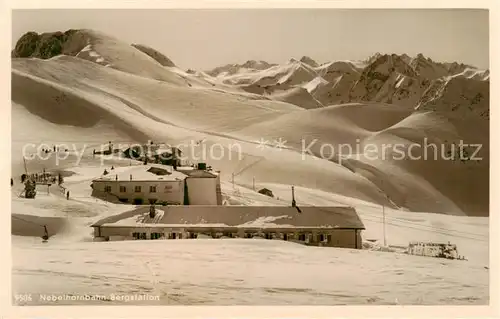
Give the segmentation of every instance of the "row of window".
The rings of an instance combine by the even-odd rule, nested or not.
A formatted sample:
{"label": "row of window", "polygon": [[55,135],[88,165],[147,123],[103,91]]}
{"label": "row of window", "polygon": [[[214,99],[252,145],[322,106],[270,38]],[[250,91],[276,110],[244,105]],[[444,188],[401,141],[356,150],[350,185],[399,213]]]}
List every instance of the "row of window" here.
{"label": "row of window", "polygon": [[[150,234],[150,240],[166,238],[164,233],[158,233],[154,232]],[[134,239],[147,239],[147,234],[145,233],[133,232],[132,235]],[[182,239],[182,234],[180,233],[168,233],[167,239]],[[195,238],[198,236],[195,234],[191,234],[190,238]]]}
{"label": "row of window", "polygon": [[[170,239],[183,239],[182,233],[167,233],[166,237],[164,233],[158,233],[154,232],[150,234],[150,239],[159,239],[163,238]],[[230,232],[224,232],[220,233],[208,233],[204,234],[215,238],[219,238],[223,236],[231,238],[238,237],[237,235]],[[331,235],[319,234],[318,238],[320,242],[330,242],[332,238],[331,239]],[[146,233],[142,233],[134,232],[132,235],[134,239],[148,239]],[[269,233],[265,233],[265,239],[269,239],[280,238],[279,234]],[[282,239],[286,241],[291,239],[295,236],[292,234],[283,233]],[[306,239],[310,234],[299,234],[297,239],[300,241],[306,241]],[[186,238],[197,238],[199,234],[195,233],[188,233]],[[244,238],[251,238],[257,234],[253,233],[245,233]]]}
{"label": "row of window", "polygon": [[[164,188],[164,192],[167,193],[171,192],[173,187],[170,185],[165,185]],[[152,193],[156,193],[157,191],[157,186],[149,186],[149,192]],[[135,186],[134,188],[134,192],[139,193],[143,192],[142,191],[142,186]],[[122,193],[126,193],[127,191],[127,187],[125,186],[120,186],[119,190],[121,194]],[[112,188],[110,185],[106,185],[104,188],[104,191],[109,193],[109,191],[110,193]]]}
{"label": "row of window", "polygon": [[[132,235],[134,239],[147,239],[147,237],[146,233],[142,233],[134,232]],[[155,232],[150,234],[150,239],[159,239],[164,237],[164,233],[155,233]]]}

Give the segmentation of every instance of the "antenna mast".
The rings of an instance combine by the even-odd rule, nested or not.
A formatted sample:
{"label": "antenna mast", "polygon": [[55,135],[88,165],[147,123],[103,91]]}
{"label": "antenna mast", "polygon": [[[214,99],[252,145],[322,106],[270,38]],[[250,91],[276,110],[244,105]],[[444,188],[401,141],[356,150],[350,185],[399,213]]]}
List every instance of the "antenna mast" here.
{"label": "antenna mast", "polygon": [[384,242],[384,246],[387,246],[386,237],[386,226],[385,209],[385,205],[383,204],[382,203],[383,220],[383,230]]}

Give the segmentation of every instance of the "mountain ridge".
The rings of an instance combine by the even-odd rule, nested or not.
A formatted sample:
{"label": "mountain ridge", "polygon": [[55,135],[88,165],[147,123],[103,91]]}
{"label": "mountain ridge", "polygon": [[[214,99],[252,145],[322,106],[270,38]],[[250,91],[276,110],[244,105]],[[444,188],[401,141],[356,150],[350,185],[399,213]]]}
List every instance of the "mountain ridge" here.
{"label": "mountain ridge", "polygon": [[[294,59],[280,65],[251,60],[239,65],[230,65],[231,72],[222,71],[215,76],[193,70],[181,71],[163,54],[152,48],[142,49],[96,31],[80,30],[43,36],[27,34],[12,55],[12,108],[19,114],[30,114],[40,128],[44,125],[81,128],[100,136],[101,126],[114,127],[118,136],[129,136],[130,140],[141,142],[148,138],[175,143],[191,139],[206,140],[209,145],[225,141],[237,141],[244,149],[243,159],[207,160],[208,164],[223,168],[225,175],[242,170],[243,164],[252,165],[237,178],[248,184],[254,178],[263,182],[289,184],[321,190],[386,205],[393,203],[407,210],[488,216],[489,122],[489,72],[470,68],[461,64],[440,64],[422,56],[417,60],[406,55],[378,54],[368,62],[352,61],[333,61],[313,67],[308,59]],[[449,148],[461,141],[483,144],[483,161],[420,161],[370,160],[363,150],[340,162],[337,147],[322,159],[322,145],[376,145],[400,144],[407,150],[415,143],[422,145],[425,138]],[[30,136],[47,140],[58,138],[39,131],[30,135],[28,128],[17,119],[13,126],[21,125],[13,136],[14,144],[20,143]],[[287,140],[287,149],[280,151],[273,148],[265,152],[256,147],[260,139],[274,140],[280,138]],[[300,158],[301,142],[318,139],[306,159]],[[15,169],[22,168],[22,163],[14,162]],[[109,128],[101,134],[109,136]]]}

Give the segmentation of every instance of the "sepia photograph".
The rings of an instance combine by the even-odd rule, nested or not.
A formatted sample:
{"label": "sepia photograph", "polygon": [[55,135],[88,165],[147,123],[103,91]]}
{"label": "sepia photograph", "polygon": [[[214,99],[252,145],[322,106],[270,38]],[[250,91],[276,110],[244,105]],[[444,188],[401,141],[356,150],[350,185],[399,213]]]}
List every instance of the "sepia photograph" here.
{"label": "sepia photograph", "polygon": [[10,72],[11,138],[10,185],[11,219],[11,305],[16,306],[301,306],[421,305],[448,306],[490,305],[490,248],[490,213],[490,18],[488,9],[454,8],[359,8],[238,8],[48,9],[12,9],[11,14]]}

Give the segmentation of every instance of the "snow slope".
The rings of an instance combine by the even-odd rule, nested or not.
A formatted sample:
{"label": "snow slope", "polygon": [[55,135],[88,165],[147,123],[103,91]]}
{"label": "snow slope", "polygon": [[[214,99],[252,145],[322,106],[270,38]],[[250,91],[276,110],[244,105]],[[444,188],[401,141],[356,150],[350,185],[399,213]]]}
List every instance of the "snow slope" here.
{"label": "snow slope", "polygon": [[[414,109],[395,105],[388,106],[378,103],[349,104],[324,108],[305,109],[291,104],[209,86],[191,86],[160,80],[132,72],[127,73],[73,56],[58,56],[48,60],[30,59],[12,59],[12,100],[32,113],[50,123],[92,128],[102,122],[129,136],[130,140],[144,142],[149,138],[171,143],[188,143],[192,140],[206,139],[206,147],[211,148],[221,142],[225,145],[237,143],[242,151],[236,160],[225,148],[225,156],[219,160],[206,159],[211,164],[228,168],[222,173],[228,176],[247,165],[252,165],[237,179],[248,180],[254,177],[269,182],[287,183],[329,191],[382,204],[387,194],[397,205],[411,210],[463,214],[488,215],[488,196],[465,197],[471,187],[488,194],[486,171],[489,161],[480,162],[481,174],[474,175],[466,168],[453,170],[453,174],[463,181],[473,175],[472,184],[439,184],[438,164],[430,160],[409,172],[406,161],[393,161],[389,166],[383,161],[378,162],[361,160],[362,172],[359,164],[343,167],[335,163],[336,159],[329,156],[342,145],[364,146],[367,137],[384,134],[383,144],[378,142],[371,146],[380,147],[384,144],[402,143],[407,147],[409,143],[422,143],[408,136],[428,137],[438,141],[447,140],[439,132],[431,134],[407,120],[406,135],[392,134],[395,130],[391,127],[411,114]],[[286,87],[317,79],[316,71],[304,63],[293,60],[283,66],[274,66],[253,75],[252,83],[281,83]],[[392,67],[409,76],[415,76],[416,72],[397,56],[382,56],[361,73],[367,76],[372,72],[385,73]],[[123,61],[119,50],[124,45],[106,37],[96,39],[100,46],[97,52],[107,60],[118,59],[125,62],[130,56],[129,49],[144,55],[149,66],[149,57],[131,46],[126,46]],[[298,104],[302,99],[307,106],[318,101],[305,90],[297,87],[273,97]],[[484,143],[483,155],[488,153],[488,133],[475,134],[477,123],[453,136],[457,139],[461,138],[468,143]],[[313,148],[313,154],[317,156],[320,149],[326,150],[326,159],[314,163],[304,159],[301,153],[314,139],[319,139]],[[264,151],[257,149],[259,139],[272,141],[280,138],[286,141],[289,151],[272,149]],[[324,70],[342,70],[346,68],[354,73],[358,72],[354,64],[343,62],[323,66]],[[388,175],[390,171],[401,173],[399,177],[382,183],[374,180]],[[432,103],[448,98],[450,92],[437,94]],[[179,71],[156,65],[163,71],[180,77]],[[282,166],[284,152],[290,153],[287,167]],[[397,194],[392,194],[390,184],[399,183]],[[457,130],[455,120],[450,120],[450,130]],[[408,201],[402,197],[409,192],[413,195]],[[142,59],[130,63],[138,66]],[[239,161],[242,157],[247,158],[246,164]],[[21,167],[15,156],[16,166]],[[447,187],[455,188],[451,193]],[[380,93],[370,91],[369,95]],[[436,180],[429,180],[429,174]]]}
{"label": "snow slope", "polygon": [[[64,181],[75,197],[69,201],[54,194],[47,196],[41,193],[36,200],[24,200],[13,196],[13,212],[24,212],[23,218],[33,222],[42,222],[38,219],[28,219],[29,213],[57,217],[66,225],[46,243],[41,243],[39,238],[27,236],[13,236],[13,290],[32,294],[34,300],[26,305],[82,304],[187,305],[268,305],[417,304],[485,304],[488,300],[488,269],[487,218],[462,217],[423,213],[418,214],[386,208],[386,236],[388,245],[403,246],[412,240],[430,240],[457,243],[459,254],[467,256],[468,261],[450,261],[377,251],[383,240],[382,211],[380,206],[347,197],[305,188],[296,188],[297,205],[354,205],[367,229],[362,234],[367,250],[334,249],[303,246],[288,242],[253,239],[206,239],[165,241],[90,242],[91,223],[105,216],[122,212],[127,206],[110,204],[84,197],[89,188],[87,183],[101,167],[72,168],[75,174]],[[259,184],[255,186],[271,188],[276,197],[272,199],[243,186],[223,183],[223,194],[226,199],[248,205],[289,205],[291,199],[288,185],[276,184]],[[39,299],[39,294],[59,296],[100,296],[107,299],[93,301],[63,300],[56,302]],[[120,296],[132,298],[136,295],[160,296],[154,300],[116,300]],[[32,231],[25,222],[15,219],[20,216],[16,213],[12,221],[14,226]],[[75,207],[85,207],[88,212],[78,211]],[[57,224],[52,223],[48,225],[49,231]],[[367,239],[376,241],[368,245]]]}
{"label": "snow slope", "polygon": [[[25,242],[13,248],[13,281],[14,291],[32,293],[33,301],[25,305],[68,305],[72,304],[123,305],[367,305],[433,305],[444,304],[451,305],[488,304],[488,271],[481,265],[379,252],[313,248],[280,241],[244,240],[231,239],[225,240],[196,239],[168,242],[158,241],[62,244],[53,242],[42,244],[38,242]],[[45,301],[40,299],[38,294],[61,296],[68,294],[75,296],[101,296],[105,300],[89,301]],[[117,300],[120,296],[134,298],[135,294],[159,298],[149,301]]]}
{"label": "snow slope", "polygon": [[318,101],[309,93],[307,89],[300,87],[296,87],[291,89],[283,91],[278,91],[272,95],[273,99],[297,105],[306,109],[310,109],[322,107],[324,106]]}
{"label": "snow slope", "polygon": [[[47,60],[14,58],[12,64],[12,172],[15,183],[12,189],[13,287],[19,291],[58,293],[160,293],[160,304],[476,304],[488,302],[488,274],[489,156],[489,121],[484,112],[489,111],[489,74],[472,71],[460,64],[443,64],[449,75],[430,80],[420,75],[437,67],[433,61],[424,60],[434,67],[414,69],[409,56],[379,55],[364,63],[336,62],[314,67],[294,59],[281,66],[255,61],[213,73],[185,72],[173,66],[165,66],[135,47],[93,31],[81,31],[74,40],[80,50],[73,56],[57,56]],[[158,242],[92,243],[90,225],[98,219],[127,210],[129,206],[109,204],[91,197],[90,181],[106,168],[142,164],[123,159],[92,156],[92,150],[106,143],[144,143],[150,140],[179,145],[191,162],[203,161],[221,171],[224,203],[235,205],[290,205],[290,185],[295,185],[298,205],[353,205],[367,228],[362,234],[366,250],[323,249],[276,241],[206,240]],[[448,146],[461,141],[483,144],[482,161],[438,160],[396,160],[392,157],[371,159],[365,145],[377,146],[377,155],[385,154],[381,146],[397,144],[408,150],[412,144],[422,145],[425,139]],[[67,158],[60,160],[53,153],[48,160],[33,159],[26,162],[29,173],[44,170],[66,171],[64,186],[72,193],[68,201],[57,187],[39,187],[36,200],[19,198],[22,188],[19,178],[24,171],[22,153],[25,143],[46,144],[46,149],[63,142],[68,148]],[[445,261],[387,252],[414,240],[452,242],[469,261]],[[45,245],[40,243],[43,225],[47,225],[51,239]],[[384,239],[382,205],[385,205],[387,246],[382,247]],[[257,193],[263,186],[274,191],[275,199]],[[305,102],[319,101],[319,107],[307,109],[298,105]],[[303,148],[316,139],[310,154],[302,154]],[[352,147],[354,152],[340,154],[342,144]],[[460,112],[449,111],[458,104]],[[421,154],[422,150],[412,150],[411,154]],[[190,148],[190,141],[196,141],[196,147]]]}

